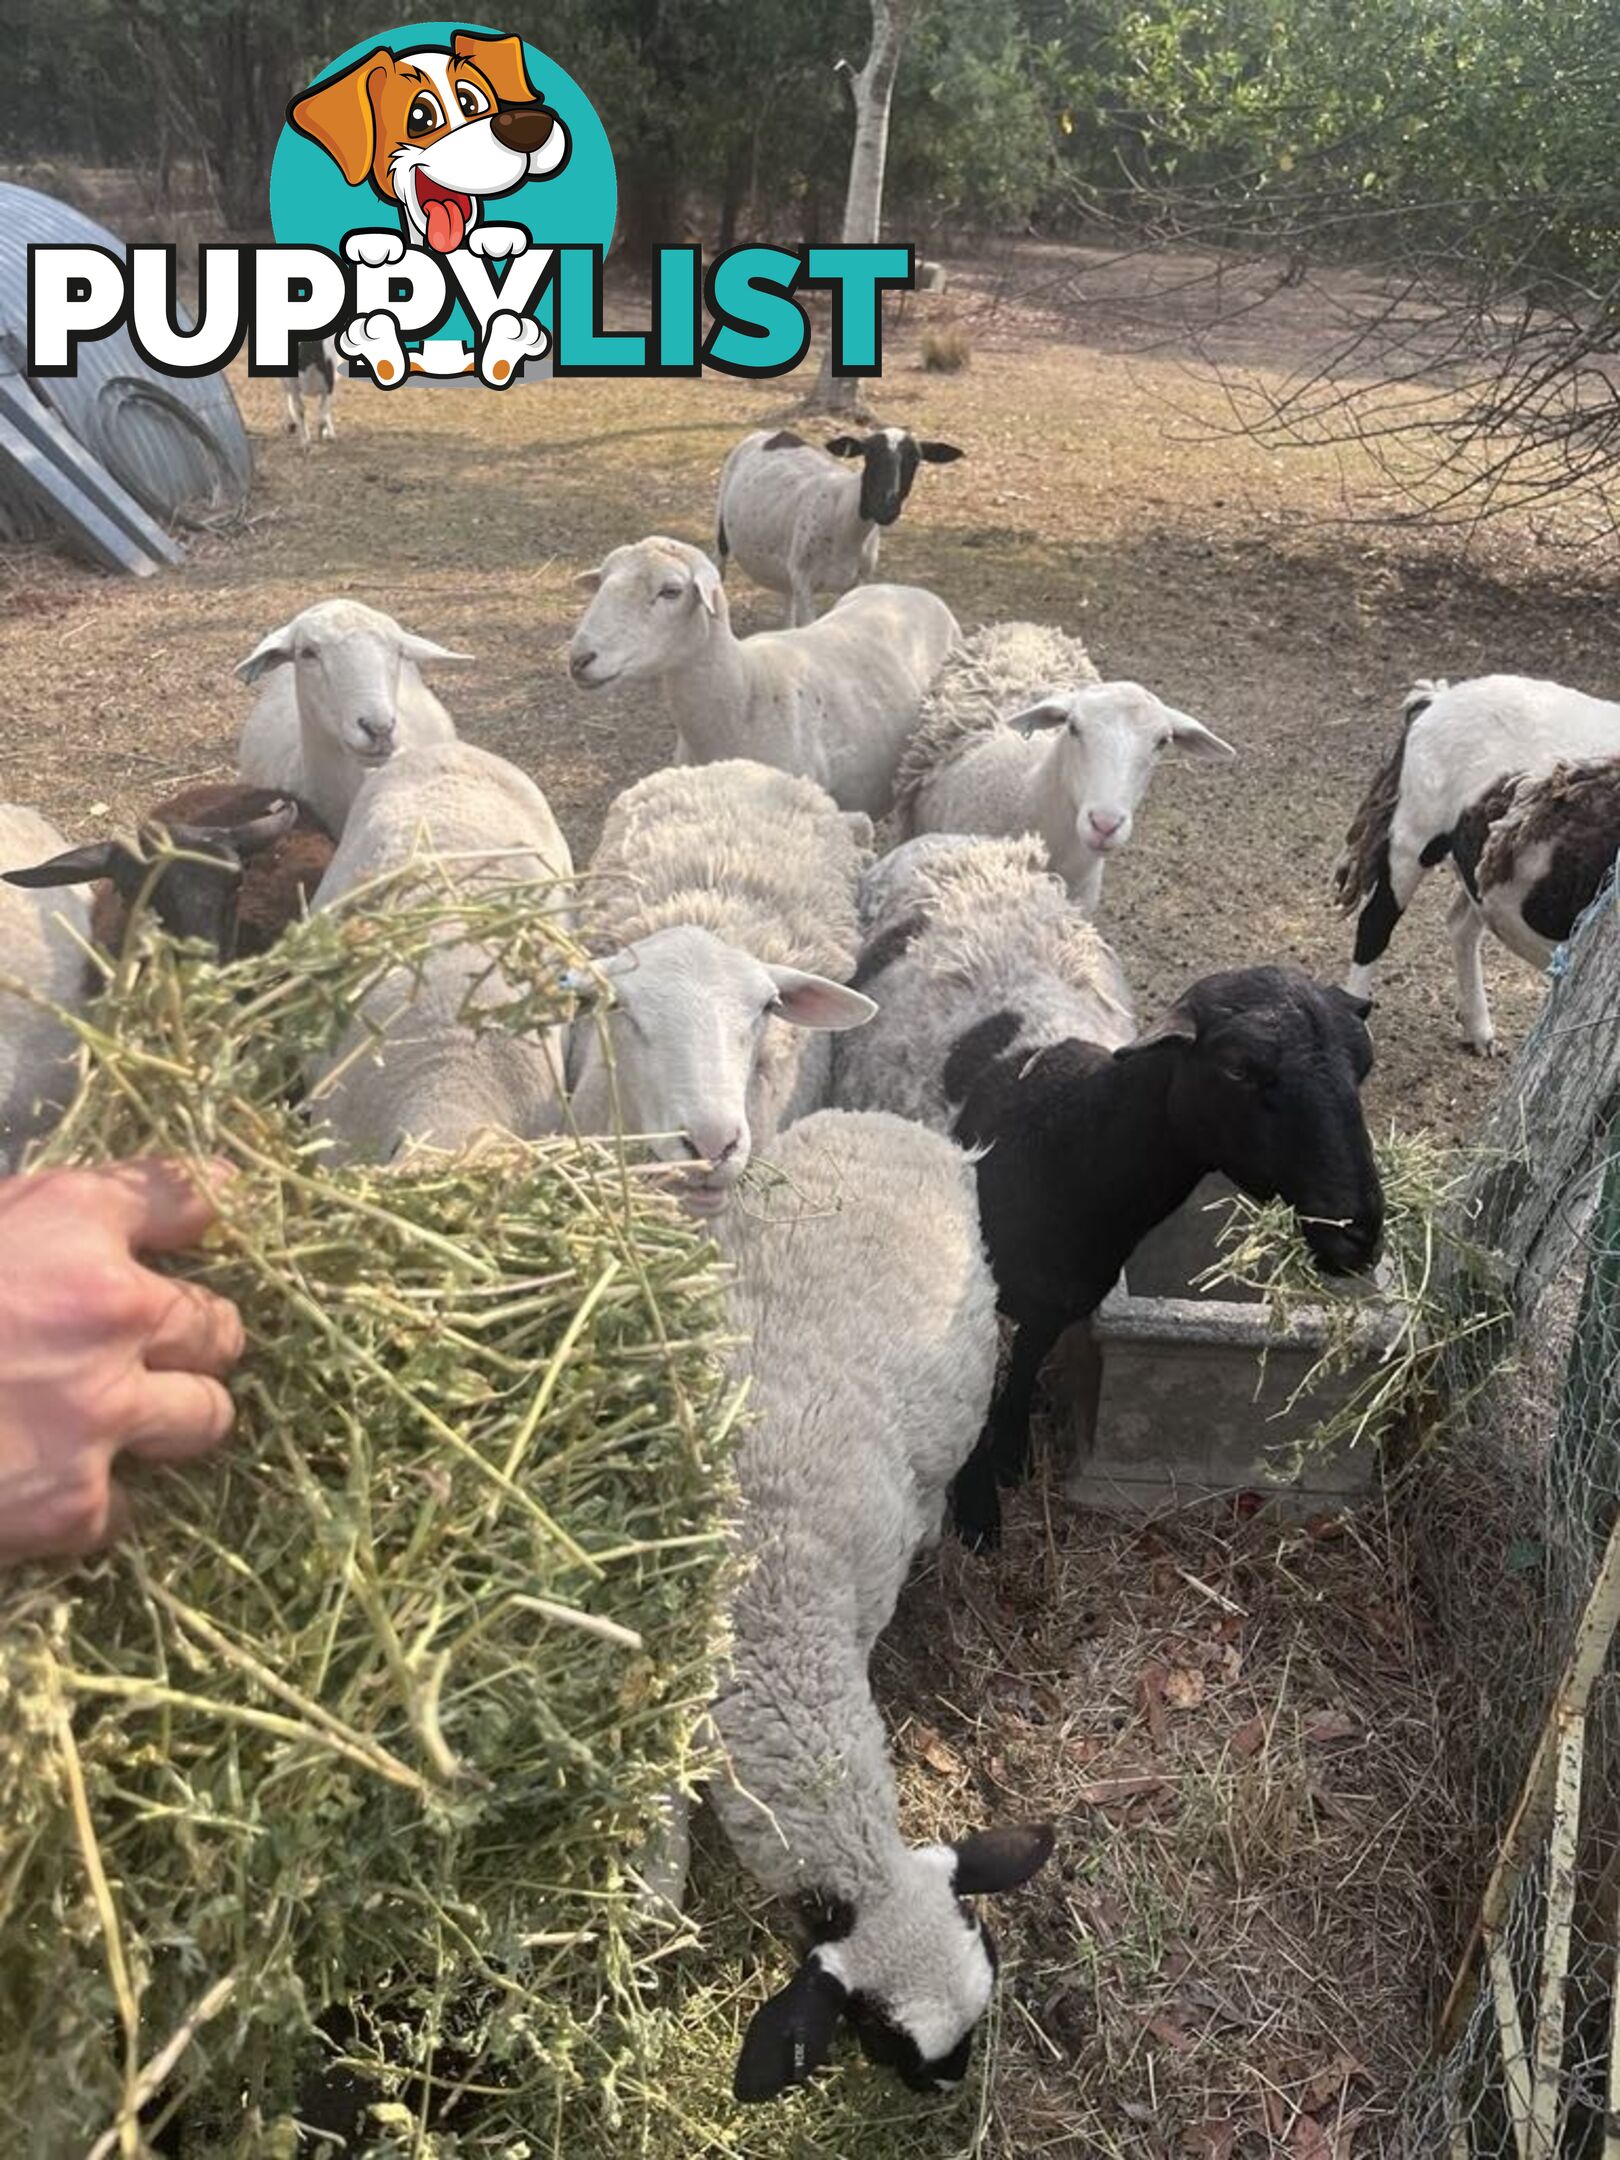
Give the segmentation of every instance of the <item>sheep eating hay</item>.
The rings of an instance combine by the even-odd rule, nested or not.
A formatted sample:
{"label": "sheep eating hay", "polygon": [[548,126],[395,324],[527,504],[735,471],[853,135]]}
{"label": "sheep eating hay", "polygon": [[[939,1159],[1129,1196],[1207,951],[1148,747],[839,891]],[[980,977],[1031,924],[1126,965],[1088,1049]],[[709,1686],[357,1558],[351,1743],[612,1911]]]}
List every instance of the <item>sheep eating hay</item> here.
{"label": "sheep eating hay", "polygon": [[[709,1698],[734,1496],[727,1468],[735,1395],[721,1274],[677,1208],[603,1149],[561,1140],[388,1174],[326,1167],[284,1097],[374,966],[379,941],[407,966],[444,930],[443,901],[296,923],[280,955],[215,969],[155,939],[135,980],[97,1010],[89,1080],[55,1146],[63,1160],[191,1151],[200,1132],[236,1169],[217,1246],[183,1266],[243,1305],[251,1344],[232,1443],[209,1461],[148,1477],[137,1499],[141,1536],[82,1570],[28,1571],[0,1590],[0,1682],[11,1739],[1,1751],[0,2147],[20,2154],[131,2150],[152,2084],[189,2151],[268,2150],[329,2051],[312,2027],[329,2008],[345,2020],[357,2150],[368,2141],[358,2113],[442,2066],[443,2035],[454,2032],[458,2072],[480,2088],[478,2132],[512,2146],[566,2105],[570,2151],[614,2153],[636,2144],[632,2064],[648,2017],[646,1933],[622,1874]],[[512,896],[456,899],[514,976],[555,979],[580,951]],[[97,1902],[85,1884],[93,1853],[118,1856],[111,1894]]]}

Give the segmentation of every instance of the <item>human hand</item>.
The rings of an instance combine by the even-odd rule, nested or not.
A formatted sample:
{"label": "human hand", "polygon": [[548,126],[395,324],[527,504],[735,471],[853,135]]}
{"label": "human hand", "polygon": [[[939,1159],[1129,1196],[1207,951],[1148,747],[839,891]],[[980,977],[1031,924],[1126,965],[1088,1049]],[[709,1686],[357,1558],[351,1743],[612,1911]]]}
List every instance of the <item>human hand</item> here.
{"label": "human hand", "polygon": [[222,1381],[245,1347],[241,1321],[234,1304],[196,1285],[170,1280],[141,1265],[136,1254],[177,1252],[196,1243],[216,1219],[213,1204],[178,1166],[142,1159],[94,1170],[63,1170],[0,1180],[0,1563],[93,1550],[118,1533],[127,1517],[127,1500],[112,1476],[115,1458],[123,1449],[147,1461],[178,1461],[213,1448],[231,1428],[235,1409]]}

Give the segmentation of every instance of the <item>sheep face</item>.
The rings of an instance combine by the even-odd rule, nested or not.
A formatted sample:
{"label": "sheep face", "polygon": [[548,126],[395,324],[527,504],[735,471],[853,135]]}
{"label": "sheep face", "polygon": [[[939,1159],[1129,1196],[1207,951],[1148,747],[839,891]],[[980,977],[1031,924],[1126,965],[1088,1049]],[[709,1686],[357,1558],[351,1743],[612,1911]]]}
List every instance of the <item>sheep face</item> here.
{"label": "sheep face", "polygon": [[648,1136],[657,1159],[690,1165],[681,1195],[694,1214],[716,1215],[749,1163],[757,1129],[774,1128],[792,1079],[779,1026],[839,1030],[860,1025],[877,1010],[870,1000],[823,977],[764,962],[692,924],[658,931],[609,959],[602,968],[613,1002],[601,1021],[589,1014],[576,1021],[572,1094],[575,1119],[583,1130],[620,1130]]}
{"label": "sheep face", "polygon": [[[1157,696],[1134,682],[1106,682],[1054,692],[1009,719],[1009,726],[1026,735],[1050,736],[1052,748],[1047,780],[1053,799],[1051,825],[1071,832],[1081,853],[1103,857],[1122,848],[1132,836],[1135,814],[1161,755],[1175,746],[1208,756],[1231,756],[1232,747],[1194,718],[1163,703]],[[1058,832],[1049,828],[1046,836],[1057,857]]]}
{"label": "sheep face", "polygon": [[171,848],[169,860],[116,840],[87,844],[28,869],[5,873],[9,883],[34,888],[68,885],[94,879],[108,879],[127,910],[144,898],[169,936],[203,942],[224,962],[236,957],[239,900],[246,863],[283,839],[298,819],[297,804],[288,799],[274,804],[263,815],[234,825],[205,827],[177,824],[154,828],[148,837],[150,849]]}
{"label": "sheep face", "polygon": [[240,679],[255,684],[276,667],[293,666],[300,722],[327,735],[350,760],[368,770],[386,763],[396,748],[402,671],[407,661],[417,668],[434,664],[467,665],[472,658],[404,630],[392,617],[355,601],[329,600],[306,609],[264,639],[236,670]]}
{"label": "sheep face", "polygon": [[860,458],[863,463],[858,513],[863,521],[887,528],[899,518],[921,462],[942,463],[954,461],[964,454],[958,447],[942,441],[919,441],[907,429],[883,428],[866,437],[840,436],[825,443],[830,454],[842,458]]}
{"label": "sheep face", "polygon": [[1213,974],[1196,983],[1151,1030],[1114,1053],[1119,1061],[1154,1055],[1174,1057],[1167,1097],[1169,1119],[1179,1141],[1257,1200],[1283,1199],[1294,1210],[1317,1265],[1326,1273],[1354,1273],[1376,1260],[1383,1231],[1383,1193],[1358,1093],[1373,1063],[1367,1001],[1318,985],[1296,968],[1264,967]]}
{"label": "sheep face", "polygon": [[570,674],[578,686],[595,689],[617,680],[633,681],[657,677],[678,668],[704,650],[713,619],[726,620],[720,574],[708,556],[686,544],[656,536],[612,551],[597,569],[583,573],[576,582],[590,597],[569,647]]}
{"label": "sheep face", "polygon": [[744,2038],[733,2084],[739,2101],[764,2101],[809,2078],[828,2061],[840,2021],[848,2019],[869,2061],[891,2070],[916,2092],[933,2093],[960,2084],[970,2063],[973,2033],[991,2002],[997,1962],[993,1940],[965,1899],[1010,1890],[1029,1880],[1048,1859],[1055,1840],[1051,1826],[988,1829],[952,1845],[936,1845],[905,1851],[891,1884],[857,1911],[837,1900],[811,1900],[818,1941],[790,1983],[757,2011]]}

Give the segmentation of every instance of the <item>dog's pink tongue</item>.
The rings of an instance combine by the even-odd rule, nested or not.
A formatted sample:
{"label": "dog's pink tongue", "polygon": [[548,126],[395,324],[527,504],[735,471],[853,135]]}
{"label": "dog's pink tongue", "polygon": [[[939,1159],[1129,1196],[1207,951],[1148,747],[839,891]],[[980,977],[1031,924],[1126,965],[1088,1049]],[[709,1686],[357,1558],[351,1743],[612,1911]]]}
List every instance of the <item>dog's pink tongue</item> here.
{"label": "dog's pink tongue", "polygon": [[460,204],[443,198],[434,198],[426,204],[428,244],[436,252],[451,252],[460,246],[464,234],[466,221]]}

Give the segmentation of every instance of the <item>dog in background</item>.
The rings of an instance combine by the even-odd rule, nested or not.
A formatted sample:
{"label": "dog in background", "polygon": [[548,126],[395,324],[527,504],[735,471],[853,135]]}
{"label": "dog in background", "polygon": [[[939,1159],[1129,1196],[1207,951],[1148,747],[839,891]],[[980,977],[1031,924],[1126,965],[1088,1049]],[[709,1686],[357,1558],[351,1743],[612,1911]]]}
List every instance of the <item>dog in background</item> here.
{"label": "dog in background", "polygon": [[337,346],[334,338],[296,340],[294,355],[297,371],[285,384],[286,432],[296,435],[302,448],[309,449],[310,437],[305,408],[305,399],[317,401],[317,438],[326,442],[336,438],[332,412],[337,370]]}
{"label": "dog in background", "polygon": [[558,116],[546,107],[528,79],[520,38],[457,31],[447,49],[425,49],[398,56],[381,48],[339,75],[305,92],[289,107],[290,124],[329,153],[351,186],[366,183],[402,215],[405,243],[446,255],[464,246],[483,257],[504,258],[526,249],[529,234],[520,226],[483,224],[482,202],[559,172],[570,152],[569,134]]}

